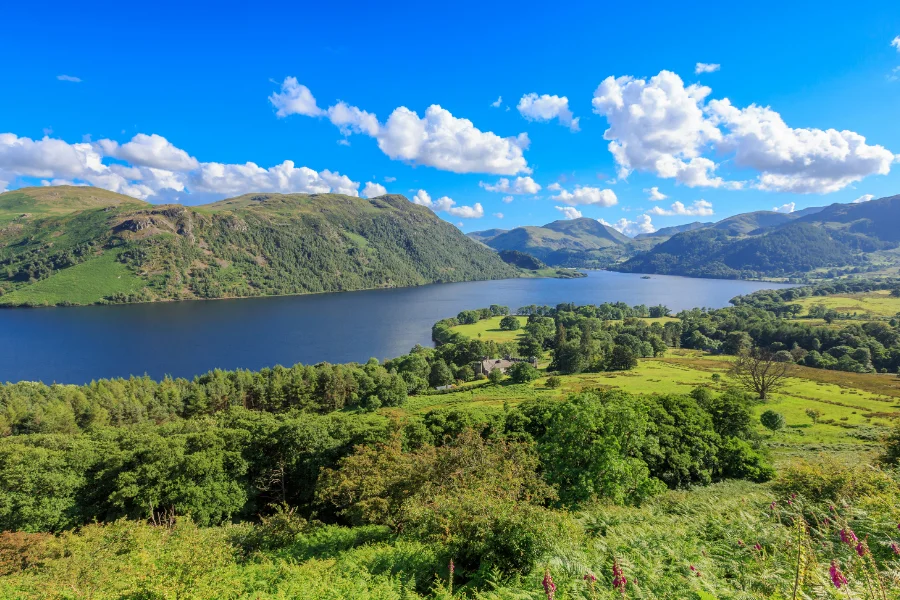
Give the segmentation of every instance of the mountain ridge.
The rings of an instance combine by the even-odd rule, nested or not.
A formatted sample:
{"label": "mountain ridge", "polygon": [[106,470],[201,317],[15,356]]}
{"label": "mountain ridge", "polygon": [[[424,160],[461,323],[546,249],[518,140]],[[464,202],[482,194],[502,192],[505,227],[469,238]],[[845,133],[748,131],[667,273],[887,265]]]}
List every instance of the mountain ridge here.
{"label": "mountain ridge", "polygon": [[[86,187],[57,189],[58,196],[47,196],[43,188],[27,188],[0,195],[0,305],[80,304],[274,295],[396,287],[442,282],[517,277],[519,272],[481,244],[464,236],[455,226],[440,219],[430,209],[414,204],[398,194],[369,199],[333,194],[248,194],[200,206],[154,205]],[[33,207],[32,213],[19,210],[26,205]]]}

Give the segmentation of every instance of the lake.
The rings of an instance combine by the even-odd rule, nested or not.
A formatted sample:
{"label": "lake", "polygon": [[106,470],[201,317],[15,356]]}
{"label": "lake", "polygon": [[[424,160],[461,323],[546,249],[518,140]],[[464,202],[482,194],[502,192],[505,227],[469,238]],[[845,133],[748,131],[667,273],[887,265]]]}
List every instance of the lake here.
{"label": "lake", "polygon": [[785,285],[746,281],[699,279],[653,275],[649,280],[637,275],[591,270],[585,279],[521,279],[429,285],[419,287],[285,297],[61,308],[0,310],[0,381],[40,380],[49,383],[84,383],[93,379],[146,374],[158,379],[165,375],[189,377],[214,369],[259,368],[281,364],[364,361],[373,356],[382,359],[404,354],[416,344],[431,345],[430,334],[432,323],[461,311],[500,303],[514,309],[526,305],[555,305],[562,302],[581,304],[622,301],[628,304],[663,304],[675,311],[695,307],[725,307],[733,296]]}

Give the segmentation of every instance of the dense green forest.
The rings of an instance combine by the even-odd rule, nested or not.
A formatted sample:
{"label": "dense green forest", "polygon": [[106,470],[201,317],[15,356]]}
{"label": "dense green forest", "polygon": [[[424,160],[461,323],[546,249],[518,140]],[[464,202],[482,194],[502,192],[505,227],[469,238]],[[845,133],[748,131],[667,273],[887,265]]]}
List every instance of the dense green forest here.
{"label": "dense green forest", "polygon": [[94,188],[54,187],[51,198],[45,189],[22,189],[0,195],[0,304],[17,305],[75,304],[291,294],[416,285],[428,283],[514,277],[519,273],[491,251],[467,238],[456,228],[399,195],[368,199],[330,194],[308,195],[252,194],[199,207],[154,206],[108,192],[94,197]]}

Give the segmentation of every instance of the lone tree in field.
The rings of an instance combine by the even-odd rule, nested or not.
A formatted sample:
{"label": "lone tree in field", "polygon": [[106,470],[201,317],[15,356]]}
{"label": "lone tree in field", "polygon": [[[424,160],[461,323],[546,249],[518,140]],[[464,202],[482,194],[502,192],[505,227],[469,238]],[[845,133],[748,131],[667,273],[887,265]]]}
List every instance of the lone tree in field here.
{"label": "lone tree in field", "polygon": [[759,348],[754,348],[740,353],[730,371],[730,376],[746,389],[758,395],[759,400],[766,400],[770,393],[778,389],[783,385],[790,363],[778,360],[773,352]]}

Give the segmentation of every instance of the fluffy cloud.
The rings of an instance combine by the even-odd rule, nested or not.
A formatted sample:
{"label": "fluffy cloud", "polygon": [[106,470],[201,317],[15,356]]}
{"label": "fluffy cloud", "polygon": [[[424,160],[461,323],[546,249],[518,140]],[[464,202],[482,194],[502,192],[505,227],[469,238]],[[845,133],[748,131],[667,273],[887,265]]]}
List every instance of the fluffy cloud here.
{"label": "fluffy cloud", "polygon": [[547,186],[548,191],[549,190],[556,191],[560,191],[562,188],[561,184],[557,182],[554,182]]}
{"label": "fluffy cloud", "polygon": [[594,111],[605,116],[610,126],[604,134],[617,165],[619,177],[626,177],[634,170],[652,173],[691,186],[740,188],[742,182],[726,181],[714,175],[718,164],[702,154],[715,149],[720,155],[730,155],[736,165],[760,173],[751,185],[763,190],[802,193],[826,193],[836,191],[869,175],[888,173],[895,156],[881,146],[867,144],[864,137],[851,131],[790,128],[772,108],[752,105],[746,108],[734,107],[728,99],[706,101],[711,89],[697,84],[686,86],[676,74],[664,70],[648,81],[631,77],[607,78],[598,86],[593,99]]}
{"label": "fluffy cloud", "polygon": [[615,205],[618,201],[616,195],[612,190],[586,186],[576,186],[573,193],[563,189],[551,199],[563,202],[572,206],[585,205],[594,205],[606,207]]}
{"label": "fluffy cloud", "polygon": [[311,92],[293,77],[287,77],[282,84],[282,92],[273,94],[268,98],[278,110],[278,117],[296,114],[316,117],[326,115],[345,135],[362,134],[375,138],[380,149],[390,158],[458,173],[488,173],[500,175],[514,175],[531,172],[524,157],[524,152],[530,143],[526,132],[514,137],[502,137],[490,132],[481,131],[469,120],[456,117],[438,105],[429,105],[422,118],[415,112],[403,106],[395,109],[382,125],[374,114],[340,101],[326,110],[319,109]]}
{"label": "fluffy cloud", "polygon": [[896,36],[891,42],[891,46],[897,49],[898,52],[900,52],[900,36]]}
{"label": "fluffy cloud", "polygon": [[126,161],[134,165],[174,171],[186,171],[198,168],[200,162],[185,151],[176,147],[165,138],[156,134],[148,135],[140,133],[134,136],[131,141],[121,145],[112,140],[104,139],[97,142],[104,155]]}
{"label": "fluffy cloud", "polygon": [[660,201],[664,200],[668,198],[668,196],[660,192],[658,187],[653,187],[644,190],[648,195],[648,199],[651,201]]}
{"label": "fluffy cloud", "polygon": [[855,204],[862,203],[870,201],[875,198],[873,194],[866,194],[859,197],[851,202]]}
{"label": "fluffy cloud", "polygon": [[887,174],[895,157],[892,153],[881,146],[867,145],[864,137],[854,132],[845,130],[797,129],[789,127],[778,113],[769,108],[752,105],[743,109],[735,108],[728,99],[710,101],[709,110],[715,122],[724,124],[730,131],[719,146],[720,150],[734,153],[735,164],[761,172],[757,185],[760,189],[801,193],[827,193],[837,191],[872,174]]}
{"label": "fluffy cloud", "polygon": [[61,81],[79,83],[83,81],[79,78],[74,76],[66,75],[59,75],[58,74],[57,79]]}
{"label": "fluffy cloud", "polygon": [[713,206],[710,202],[703,200],[697,200],[689,206],[685,206],[682,202],[677,201],[673,203],[669,209],[663,209],[657,206],[649,210],[647,214],[663,216],[683,215],[686,216],[709,216],[714,214],[713,210]]}
{"label": "fluffy cloud", "polygon": [[476,203],[472,206],[456,206],[455,201],[448,197],[444,196],[436,200],[432,200],[431,196],[424,190],[419,189],[412,199],[413,203],[427,207],[436,212],[442,211],[454,216],[464,218],[480,218],[484,216],[484,211],[481,203]]}
{"label": "fluffy cloud", "polygon": [[679,182],[691,186],[703,185],[717,187],[724,183],[721,179],[711,176],[716,167],[714,162],[699,155],[711,143],[721,139],[722,135],[718,128],[703,115],[703,102],[711,92],[710,88],[698,85],[685,86],[680,76],[668,71],[662,71],[648,81],[629,77],[608,77],[596,89],[592,103],[595,112],[605,116],[610,126],[603,135],[610,142],[608,147],[618,165],[618,177],[625,178],[634,170],[650,172],[664,178],[674,178]]}
{"label": "fluffy cloud", "polygon": [[632,221],[622,218],[613,224],[607,223],[601,219],[600,222],[615,229],[621,233],[628,236],[633,237],[639,234],[646,233],[652,233],[657,230],[653,225],[650,217],[645,214],[637,217]]}
{"label": "fluffy cloud", "polygon": [[720,70],[721,65],[714,63],[707,63],[697,62],[695,68],[695,74],[710,73],[715,72]]}
{"label": "fluffy cloud", "polygon": [[443,170],[459,173],[479,172],[506,175],[531,172],[523,155],[529,144],[528,134],[523,133],[516,137],[503,138],[491,132],[481,132],[469,120],[455,117],[448,111],[435,104],[427,108],[423,119],[405,107],[395,109],[377,135],[379,148],[391,158],[434,167]]}
{"label": "fluffy cloud", "polygon": [[372,198],[387,194],[386,188],[382,185],[376,183],[370,182],[366,182],[361,195],[367,198]]}
{"label": "fluffy cloud", "polygon": [[790,202],[783,205],[779,207],[773,207],[772,211],[775,212],[783,213],[787,214],[792,213],[795,211],[796,204],[794,202]]}
{"label": "fluffy cloud", "polygon": [[488,191],[509,194],[535,194],[539,192],[541,188],[530,176],[518,177],[511,183],[509,179],[505,178],[500,178],[496,184],[488,184],[480,181],[478,185]]}
{"label": "fluffy cloud", "polygon": [[498,213],[493,213],[493,216],[497,218],[502,220],[504,218],[504,214],[500,212],[496,212]]}
{"label": "fluffy cloud", "polygon": [[326,170],[320,172],[304,167],[295,167],[293,161],[288,160],[271,168],[263,168],[251,162],[240,164],[202,163],[199,169],[190,174],[188,182],[190,191],[232,196],[253,192],[306,193],[336,193],[357,196],[359,183],[351,181],[348,177]]}
{"label": "fluffy cloud", "polygon": [[[44,179],[52,183],[88,184],[143,199],[171,200],[174,193],[188,192],[203,200],[260,191],[290,193],[319,193],[332,192],[357,196],[359,184],[346,176],[326,170],[320,172],[286,161],[268,169],[251,162],[244,164],[201,163],[160,136],[139,134],[130,141],[121,145],[111,140],[70,144],[62,140],[48,137],[36,141],[7,133],[0,135],[0,179],[4,188],[18,177]],[[127,164],[103,162],[110,158],[131,163]]]}
{"label": "fluffy cloud", "polygon": [[502,96],[498,96],[497,100],[491,103],[491,107],[498,108],[501,106],[502,102]]}
{"label": "fluffy cloud", "polygon": [[517,108],[521,115],[530,121],[547,122],[555,118],[559,120],[560,124],[569,128],[573,131],[579,131],[579,118],[573,118],[573,114],[569,108],[567,97],[552,96],[546,94],[539,96],[534,92],[523,96],[518,103]]}
{"label": "fluffy cloud", "polygon": [[353,133],[364,134],[371,136],[377,136],[379,129],[379,124],[376,116],[354,106],[351,106],[343,102],[340,102],[328,108],[326,112],[329,119],[332,123],[338,127],[343,135],[347,136]]}
{"label": "fluffy cloud", "polygon": [[514,197],[510,195],[508,196],[504,196],[502,199],[503,202],[508,204],[512,202],[514,199]]}
{"label": "fluffy cloud", "polygon": [[307,87],[299,83],[295,77],[286,77],[281,85],[281,92],[270,95],[269,100],[277,110],[276,115],[281,118],[296,114],[311,116],[320,116],[325,113],[317,105],[315,98]]}
{"label": "fluffy cloud", "polygon": [[567,219],[574,219],[582,217],[582,213],[574,207],[570,206],[555,206],[555,209],[563,213],[564,217]]}

